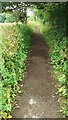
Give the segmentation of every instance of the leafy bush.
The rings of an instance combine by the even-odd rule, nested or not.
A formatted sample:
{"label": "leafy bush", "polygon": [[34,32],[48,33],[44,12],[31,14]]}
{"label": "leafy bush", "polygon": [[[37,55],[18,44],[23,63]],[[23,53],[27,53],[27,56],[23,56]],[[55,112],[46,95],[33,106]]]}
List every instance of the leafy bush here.
{"label": "leafy bush", "polygon": [[16,95],[16,94],[20,89],[18,85],[18,82],[23,80],[24,76],[25,66],[25,62],[28,52],[28,50],[30,42],[30,38],[32,33],[32,29],[28,26],[24,24],[12,25],[11,23],[11,26],[1,26],[0,32],[1,30],[2,35],[0,36],[2,40],[1,46],[2,52],[1,62],[0,73],[0,80],[1,78],[0,83],[0,111],[1,117],[6,118],[11,118],[11,115],[10,115],[12,108],[12,103]]}
{"label": "leafy bush", "polygon": [[0,22],[5,23],[3,22],[8,23],[19,22],[20,20],[20,14],[21,16],[20,12],[11,12],[13,13],[7,12],[3,12],[5,13],[0,13]]}
{"label": "leafy bush", "polygon": [[[52,31],[51,28],[49,32],[48,30],[43,36],[45,36],[45,38],[49,46],[50,50],[49,51],[51,59],[51,63],[53,66],[53,68],[54,72],[53,70],[55,78],[58,82],[58,92],[61,97],[63,96],[62,102],[60,99],[61,109],[60,111],[66,116],[68,116],[68,112],[66,107],[67,105],[68,94],[67,87],[68,84],[67,77],[66,77],[68,73],[67,66],[68,66],[68,62],[66,52],[67,54],[66,41],[66,37],[63,37],[61,41],[60,38],[60,37],[55,36],[54,31],[54,29],[52,33]],[[65,107],[62,107],[63,106]]]}
{"label": "leafy bush", "polygon": [[6,18],[4,15],[0,14],[0,23],[4,23],[4,22]]}
{"label": "leafy bush", "polygon": [[44,12],[46,9],[46,13],[45,11],[42,19],[43,25],[46,26],[42,28],[42,33],[49,47],[49,51],[51,59],[51,64],[53,65],[53,69],[55,78],[58,82],[58,92],[56,93],[59,93],[60,97],[58,101],[60,102],[61,108],[60,112],[61,112],[66,116],[68,116],[68,110],[66,106],[67,106],[68,96],[68,92],[67,88],[68,84],[68,74],[67,76],[68,72],[68,62],[67,51],[67,47],[66,47],[68,44],[66,40],[66,3],[50,3],[43,5],[45,6],[43,10]]}
{"label": "leafy bush", "polygon": [[15,19],[13,15],[11,14],[6,14],[6,18],[5,22],[10,23],[15,22]]}
{"label": "leafy bush", "polygon": [[9,12],[10,13],[5,13],[6,18],[5,21],[7,23],[19,22],[20,20],[21,13],[18,11],[14,12],[11,13]]}

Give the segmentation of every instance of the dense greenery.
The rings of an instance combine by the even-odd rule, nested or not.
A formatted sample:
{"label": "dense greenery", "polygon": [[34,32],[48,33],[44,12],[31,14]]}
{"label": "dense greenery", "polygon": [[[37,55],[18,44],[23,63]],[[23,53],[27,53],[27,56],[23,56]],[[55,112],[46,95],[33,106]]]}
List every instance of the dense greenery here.
{"label": "dense greenery", "polygon": [[18,22],[22,22],[20,21],[24,22],[24,18],[22,21],[21,18],[21,14],[23,14],[18,11],[13,11],[15,12],[10,13],[12,12],[5,12],[7,13],[3,12],[5,13],[0,13],[0,22],[3,23],[9,23]]}
{"label": "dense greenery", "polygon": [[[67,49],[67,47],[66,47],[68,44],[66,40],[66,11],[67,13],[66,8],[66,3],[49,3],[43,6],[46,6],[42,9],[44,10],[40,9],[39,14],[38,14],[41,20],[42,20],[44,27],[43,25],[42,33],[50,49],[49,51],[51,59],[51,63],[53,66],[53,70],[55,79],[58,81],[58,92],[56,93],[59,93],[60,97],[58,101],[60,102],[61,108],[60,112],[61,112],[66,116],[68,116],[68,108],[66,107],[68,104],[68,100],[67,102],[68,97],[68,93],[67,89],[68,83],[67,77],[68,71],[67,67],[68,67]],[[41,15],[43,16],[40,17],[40,15]]]}
{"label": "dense greenery", "polygon": [[0,68],[0,79],[1,77],[0,84],[0,111],[1,117],[6,118],[11,118],[10,112],[11,112],[12,107],[12,103],[15,97],[17,92],[21,93],[20,92],[20,88],[18,84],[20,80],[21,81],[22,81],[24,77],[25,65],[24,61],[26,60],[27,55],[30,42],[30,37],[32,33],[32,29],[27,25],[23,24],[14,25],[12,24],[10,25],[2,25],[0,28],[1,28],[0,33],[1,31],[1,36],[0,36],[2,40],[1,47],[2,51],[2,55],[1,62],[2,62]]}
{"label": "dense greenery", "polygon": [[[31,5],[28,2],[26,3],[26,2],[2,2],[1,4],[2,4],[2,11],[3,11],[3,13],[6,13],[7,14],[6,19],[7,19],[6,22],[19,22],[20,21],[25,23],[27,21],[27,7]],[[9,13],[9,14],[8,14]],[[5,15],[5,14],[4,14]],[[12,17],[11,17],[12,16]]]}
{"label": "dense greenery", "polygon": [[[58,93],[60,97],[59,97],[58,101],[60,104],[60,112],[62,112],[64,116],[68,116],[68,107],[67,109],[68,103],[68,79],[67,81],[68,77],[68,62],[67,51],[68,53],[67,49],[68,43],[66,39],[66,13],[67,15],[66,7],[66,3],[40,3],[39,6],[37,4],[37,8],[35,12],[35,16],[34,20],[36,21],[33,25],[33,26],[38,25],[40,28],[40,30],[44,38],[46,43],[48,44],[49,48],[49,54],[51,58],[51,63],[53,67],[53,75],[57,82],[57,95]],[[40,22],[39,24],[35,24],[38,22]],[[31,24],[31,21],[30,22]]]}
{"label": "dense greenery", "polygon": [[[0,22],[9,22],[13,24],[11,24],[8,25],[4,23],[4,25],[1,25],[0,30],[0,37],[2,41],[1,44],[1,50],[2,54],[0,64],[0,88],[0,113],[3,118],[11,118],[11,115],[10,115],[12,107],[12,103],[15,97],[17,92],[21,93],[20,88],[18,83],[24,78],[25,64],[25,62],[27,55],[30,42],[30,37],[33,31],[37,25],[40,27],[41,32],[45,39],[49,47],[49,54],[51,58],[51,63],[53,67],[53,75],[58,82],[57,83],[57,88],[58,88],[57,92],[59,95],[60,96],[58,101],[59,101],[61,108],[60,112],[61,112],[65,115],[63,116],[68,116],[68,108],[66,107],[68,103],[67,104],[68,96],[68,89],[67,91],[68,83],[67,79],[68,77],[68,67],[67,46],[68,44],[66,40],[66,13],[67,15],[66,7],[66,3],[61,3],[63,2],[59,3],[25,3],[27,4],[21,3],[21,6],[20,3],[3,3],[3,7],[4,11],[1,15],[0,13]],[[34,18],[29,19],[28,23],[31,27],[32,25],[32,29],[27,25],[18,23],[20,21],[26,21],[26,9],[24,9],[25,11],[25,15],[23,11],[22,17],[21,14],[21,9],[23,8],[22,5],[27,6],[31,6],[31,11],[33,7],[34,10],[35,8],[34,14]],[[15,4],[16,8],[13,13],[11,9],[10,10],[10,12],[5,11],[5,9],[7,5],[10,6],[9,9],[12,5],[14,7]],[[16,23],[18,24],[14,23],[11,22],[18,22]],[[19,12],[18,10],[19,8]]]}

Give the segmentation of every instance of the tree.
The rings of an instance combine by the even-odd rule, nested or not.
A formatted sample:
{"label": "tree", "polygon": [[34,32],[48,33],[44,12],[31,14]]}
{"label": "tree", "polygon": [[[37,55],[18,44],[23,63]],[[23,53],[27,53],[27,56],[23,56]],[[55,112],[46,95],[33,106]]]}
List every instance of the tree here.
{"label": "tree", "polygon": [[27,20],[27,13],[26,15],[27,11],[27,8],[28,4],[27,3],[19,2],[5,2],[7,3],[3,2],[2,5],[2,12],[6,12],[15,13],[17,14],[13,14],[20,19],[17,19],[22,22],[26,22]]}

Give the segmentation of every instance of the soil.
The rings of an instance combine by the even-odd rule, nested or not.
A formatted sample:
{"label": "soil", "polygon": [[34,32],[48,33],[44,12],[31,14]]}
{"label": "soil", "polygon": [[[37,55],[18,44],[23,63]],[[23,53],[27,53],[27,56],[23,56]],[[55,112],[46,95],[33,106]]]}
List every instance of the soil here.
{"label": "soil", "polygon": [[[56,94],[56,83],[54,79],[51,74],[52,68],[52,66],[50,64],[49,50],[48,46],[45,42],[45,41],[40,33],[39,29],[36,26],[36,29],[32,36],[31,41],[29,53],[26,66],[27,68],[27,70],[25,76],[25,80],[21,83],[25,85],[22,85],[22,94],[16,98],[17,103],[19,108],[18,109],[14,109],[12,110],[12,114],[13,118],[61,118],[61,116],[58,111],[59,108],[58,97]],[[24,88],[24,93],[23,91]]]}

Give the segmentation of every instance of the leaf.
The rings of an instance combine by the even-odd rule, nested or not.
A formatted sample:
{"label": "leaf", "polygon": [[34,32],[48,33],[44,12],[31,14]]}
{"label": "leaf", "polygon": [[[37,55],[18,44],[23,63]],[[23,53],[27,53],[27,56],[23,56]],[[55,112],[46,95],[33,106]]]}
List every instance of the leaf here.
{"label": "leaf", "polygon": [[2,110],[2,104],[0,104],[0,110]]}
{"label": "leaf", "polygon": [[18,91],[18,93],[23,93],[20,91]]}
{"label": "leaf", "polygon": [[11,104],[6,104],[6,109],[9,113],[11,110]]}
{"label": "leaf", "polygon": [[8,118],[12,118],[12,116],[10,115],[8,115]]}
{"label": "leaf", "polygon": [[1,110],[1,117],[3,118],[7,118],[7,113],[6,112],[2,112]]}

